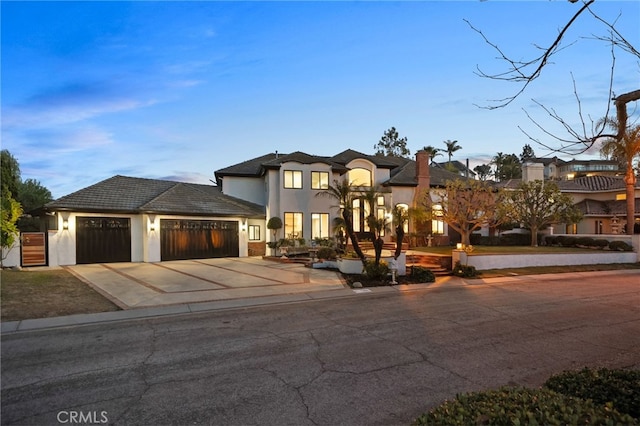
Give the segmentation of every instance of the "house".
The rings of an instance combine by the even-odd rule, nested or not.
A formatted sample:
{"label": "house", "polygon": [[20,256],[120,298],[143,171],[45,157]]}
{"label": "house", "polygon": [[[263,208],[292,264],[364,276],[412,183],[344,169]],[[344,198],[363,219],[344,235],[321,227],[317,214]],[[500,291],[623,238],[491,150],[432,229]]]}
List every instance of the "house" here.
{"label": "house", "polygon": [[115,176],[46,204],[43,209],[52,218],[48,236],[48,264],[52,266],[89,263],[128,262],[155,262],[163,260],[234,256],[247,256],[249,252],[247,228],[255,224],[262,224],[265,218],[264,207],[223,194],[216,186],[119,176]]}
{"label": "house", "polygon": [[[553,161],[543,162],[536,159],[530,160],[523,165],[523,181],[540,180],[554,180],[561,192],[570,195],[573,199],[575,204],[583,214],[583,220],[577,224],[564,224],[556,229],[556,233],[580,234],[613,234],[622,233],[626,222],[626,185],[616,162],[602,160],[574,160],[567,162],[555,158]],[[637,179],[635,190],[635,221],[634,226],[640,227],[640,179]],[[503,182],[498,185],[508,188],[515,188],[522,180],[512,180],[507,182]]]}
{"label": "house", "polygon": [[[348,149],[331,157],[311,155],[301,152],[286,154],[272,153],[219,170],[215,172],[216,179],[224,194],[243,199],[253,203],[265,206],[266,218],[279,217],[283,220],[283,229],[280,234],[268,235],[266,241],[275,241],[281,238],[303,238],[307,240],[334,236],[332,222],[340,214],[336,201],[322,195],[336,181],[340,182],[345,179],[354,186],[363,189],[374,187],[379,188],[379,196],[374,206],[369,206],[363,198],[355,198],[352,205],[354,230],[360,239],[371,238],[366,219],[371,210],[379,218],[389,218],[392,210],[396,205],[406,209],[414,205],[416,194],[426,188],[444,186],[445,181],[459,177],[454,173],[429,165],[428,155],[422,151],[418,153],[415,160],[405,158],[369,155]],[[447,242],[448,230],[443,221],[435,221],[433,232],[441,237],[441,242]],[[392,235],[385,235],[384,240],[389,241]]]}
{"label": "house", "polygon": [[440,162],[438,163],[434,162],[431,164],[435,167],[441,168],[446,170],[453,171],[462,177],[474,179],[476,178],[476,173],[470,169],[468,163],[468,159],[466,165],[459,161],[455,160],[449,162]]}
{"label": "house", "polygon": [[[428,165],[428,155],[420,151],[413,159],[369,155],[348,149],[332,157],[319,156],[298,152],[288,154],[270,153],[215,171],[217,186],[120,176],[115,176],[50,202],[43,207],[42,214],[49,218],[45,241],[46,264],[53,266],[88,263],[129,262],[155,262],[164,260],[261,255],[266,253],[266,243],[285,237],[310,239],[333,237],[333,220],[340,212],[334,200],[320,195],[335,181],[347,180],[362,189],[378,186],[380,195],[372,207],[359,197],[353,201],[355,231],[364,239],[370,234],[365,218],[372,208],[378,217],[389,218],[393,207],[410,208],[421,190],[444,185],[446,180],[457,178],[456,174]],[[432,232],[440,243],[448,243],[448,228],[442,221],[434,220]],[[279,235],[272,235],[266,228],[267,221],[274,216],[281,217],[284,226]],[[389,242],[392,236],[389,232],[384,238]]]}

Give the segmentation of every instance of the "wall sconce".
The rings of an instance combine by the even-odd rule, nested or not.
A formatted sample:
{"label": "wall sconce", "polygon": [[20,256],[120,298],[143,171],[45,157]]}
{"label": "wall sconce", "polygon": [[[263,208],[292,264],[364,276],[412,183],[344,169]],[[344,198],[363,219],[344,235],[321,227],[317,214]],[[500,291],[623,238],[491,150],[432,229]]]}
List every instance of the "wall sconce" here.
{"label": "wall sconce", "polygon": [[151,232],[155,231],[155,215],[149,215],[149,232]]}
{"label": "wall sconce", "polygon": [[63,230],[68,230],[69,228],[69,224],[67,219],[63,219],[63,225],[62,223]]}
{"label": "wall sconce", "polygon": [[246,218],[242,218],[241,230],[244,231],[248,230],[247,229],[247,220]]}

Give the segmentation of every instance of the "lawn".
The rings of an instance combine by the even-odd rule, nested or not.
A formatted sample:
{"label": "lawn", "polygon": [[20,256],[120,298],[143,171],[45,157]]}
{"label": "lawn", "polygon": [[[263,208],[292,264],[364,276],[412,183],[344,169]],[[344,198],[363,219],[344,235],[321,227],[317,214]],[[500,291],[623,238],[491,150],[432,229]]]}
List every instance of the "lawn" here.
{"label": "lawn", "polygon": [[11,321],[61,316],[75,314],[104,312],[121,310],[120,308],[95,291],[88,285],[66,270],[62,269],[42,269],[29,271],[2,270],[0,290],[1,321]]}

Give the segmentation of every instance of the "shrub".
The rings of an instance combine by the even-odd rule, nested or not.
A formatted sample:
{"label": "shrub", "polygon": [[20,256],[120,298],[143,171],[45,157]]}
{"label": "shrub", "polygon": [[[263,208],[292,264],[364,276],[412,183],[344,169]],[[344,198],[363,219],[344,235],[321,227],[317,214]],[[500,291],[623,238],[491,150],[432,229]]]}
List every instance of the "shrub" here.
{"label": "shrub", "polygon": [[464,278],[474,277],[478,274],[475,267],[471,265],[463,265],[458,261],[455,265],[453,269],[453,274],[460,277],[466,277]]}
{"label": "shrub", "polygon": [[603,239],[594,239],[594,246],[600,249],[603,249],[609,245],[609,243],[607,240]]}
{"label": "shrub", "polygon": [[602,405],[610,403],[614,409],[640,420],[640,370],[613,370],[602,368],[597,370],[585,368],[578,371],[566,371],[551,377],[543,384],[547,388],[565,395],[585,399],[590,399],[597,404]]}
{"label": "shrub", "polygon": [[609,242],[609,249],[615,251],[632,251],[633,247],[627,243],[623,241],[613,241]]}
{"label": "shrub", "polygon": [[573,247],[576,245],[577,237],[567,236],[562,235],[557,237],[557,242],[560,246],[565,247]]}
{"label": "shrub", "polygon": [[424,267],[418,266],[413,266],[411,269],[411,276],[417,281],[425,283],[430,282],[435,282],[435,276],[433,272],[429,269]]}
{"label": "shrub", "polygon": [[377,279],[382,280],[386,279],[390,271],[388,264],[382,260],[377,266],[374,261],[367,261],[364,267],[364,274],[368,277],[372,279]]}
{"label": "shrub", "polygon": [[327,238],[314,238],[313,240],[317,246],[322,247],[335,247],[335,243],[333,239]]}
{"label": "shrub", "polygon": [[589,237],[578,237],[576,240],[576,245],[580,246],[589,247],[594,247],[595,245],[595,241],[593,238]]}
{"label": "shrub", "polygon": [[544,238],[544,241],[547,246],[553,246],[557,244],[557,237],[555,236],[549,235]]}
{"label": "shrub", "polygon": [[457,395],[455,400],[446,402],[416,419],[413,425],[455,425],[486,424],[503,425],[526,424],[622,424],[629,425],[638,423],[633,418],[608,407],[598,405],[590,400],[585,400],[560,394],[548,389],[533,389],[504,387],[496,390]]}
{"label": "shrub", "polygon": [[500,245],[507,246],[527,246],[531,244],[531,237],[530,233],[511,233],[509,234],[504,234],[500,236]]}
{"label": "shrub", "polygon": [[322,246],[318,249],[317,253],[317,257],[321,259],[335,259],[337,256],[336,250],[330,247]]}

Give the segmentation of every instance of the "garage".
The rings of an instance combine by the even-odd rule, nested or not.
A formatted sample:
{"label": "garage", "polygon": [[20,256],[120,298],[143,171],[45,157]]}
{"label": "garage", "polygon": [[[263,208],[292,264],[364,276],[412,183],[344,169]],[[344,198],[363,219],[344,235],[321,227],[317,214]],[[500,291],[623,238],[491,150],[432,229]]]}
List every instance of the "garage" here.
{"label": "garage", "polygon": [[76,263],[81,264],[98,263],[131,262],[131,222],[129,218],[113,217],[82,217],[80,216],[76,218]]}
{"label": "garage", "polygon": [[238,221],[169,219],[160,219],[161,261],[174,260],[231,257],[239,257],[239,234]]}

